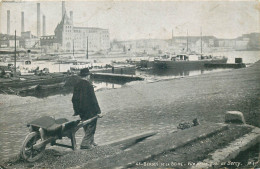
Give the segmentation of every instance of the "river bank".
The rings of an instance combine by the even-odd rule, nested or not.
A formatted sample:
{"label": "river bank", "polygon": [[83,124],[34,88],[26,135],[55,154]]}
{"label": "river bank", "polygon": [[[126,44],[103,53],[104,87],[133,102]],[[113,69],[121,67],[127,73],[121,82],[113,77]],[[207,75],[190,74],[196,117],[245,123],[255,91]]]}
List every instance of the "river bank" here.
{"label": "river bank", "polygon": [[[235,110],[243,112],[247,123],[258,126],[260,117],[259,113],[260,79],[259,75],[260,71],[260,61],[251,66],[251,67],[190,77],[162,81],[151,83],[145,82],[132,85],[126,85],[121,88],[114,90],[104,90],[96,93],[101,109],[106,114],[103,118],[99,120],[95,137],[97,143],[102,144],[125,137],[150,130],[161,132],[173,131],[177,130],[177,125],[183,121],[191,121],[196,117],[202,122],[213,122],[215,123],[224,121],[224,115],[227,110]],[[1,132],[0,136],[1,146],[1,159],[5,159],[18,153],[23,140],[28,131],[25,125],[27,122],[44,115],[56,116],[54,118],[64,117],[73,120],[78,117],[72,117],[73,112],[71,100],[72,94],[66,95],[54,96],[43,99],[39,99],[30,97],[23,98],[16,96],[1,95],[1,103],[0,112],[1,117],[0,124]],[[77,134],[76,138],[79,144],[83,133],[81,129]]]}

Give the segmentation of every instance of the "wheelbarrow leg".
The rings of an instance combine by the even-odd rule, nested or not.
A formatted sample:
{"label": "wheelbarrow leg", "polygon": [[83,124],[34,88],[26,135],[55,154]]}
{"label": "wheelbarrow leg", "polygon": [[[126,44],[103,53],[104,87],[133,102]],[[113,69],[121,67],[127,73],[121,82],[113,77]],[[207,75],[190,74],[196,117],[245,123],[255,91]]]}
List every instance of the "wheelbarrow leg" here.
{"label": "wheelbarrow leg", "polygon": [[72,132],[71,135],[71,141],[72,149],[75,150],[76,150],[77,145],[76,147],[76,145],[75,132]]}

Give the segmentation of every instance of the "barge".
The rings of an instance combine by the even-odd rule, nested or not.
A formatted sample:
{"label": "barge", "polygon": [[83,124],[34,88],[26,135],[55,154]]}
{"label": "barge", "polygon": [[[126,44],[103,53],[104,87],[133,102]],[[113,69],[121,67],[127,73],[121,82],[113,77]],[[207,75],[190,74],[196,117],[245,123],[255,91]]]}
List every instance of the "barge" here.
{"label": "barge", "polygon": [[165,55],[155,58],[153,65],[154,68],[157,69],[166,69],[185,70],[195,70],[204,68],[205,64],[223,64],[227,63],[227,58],[225,57],[219,57],[194,55],[180,54],[181,55],[168,56],[170,55]]}

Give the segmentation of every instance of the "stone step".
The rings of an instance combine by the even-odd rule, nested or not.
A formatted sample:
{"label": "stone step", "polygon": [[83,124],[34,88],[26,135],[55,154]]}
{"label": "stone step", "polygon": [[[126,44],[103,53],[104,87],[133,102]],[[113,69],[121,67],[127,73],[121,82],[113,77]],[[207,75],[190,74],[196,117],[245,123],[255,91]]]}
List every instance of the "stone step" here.
{"label": "stone step", "polygon": [[233,163],[229,162],[231,160],[237,157],[237,156],[240,152],[244,151],[260,142],[260,128],[254,128],[251,132],[237,139],[230,143],[227,147],[220,149],[219,149],[209,155],[212,157],[205,159],[201,162],[197,163],[197,165],[191,168],[210,168],[214,166],[222,166],[230,164],[231,165],[234,167],[241,167],[241,162],[237,162]]}
{"label": "stone step", "polygon": [[[147,160],[154,156],[183,146],[198,139],[204,138],[208,136],[228,129],[228,126],[224,124],[214,123],[208,123],[194,127],[178,132],[174,133],[170,133],[161,137],[154,137],[154,139],[151,138],[139,143],[123,152],[107,158],[100,158],[96,160],[79,167],[80,168],[125,168],[133,166],[138,162]],[[163,141],[166,144],[162,144]]]}

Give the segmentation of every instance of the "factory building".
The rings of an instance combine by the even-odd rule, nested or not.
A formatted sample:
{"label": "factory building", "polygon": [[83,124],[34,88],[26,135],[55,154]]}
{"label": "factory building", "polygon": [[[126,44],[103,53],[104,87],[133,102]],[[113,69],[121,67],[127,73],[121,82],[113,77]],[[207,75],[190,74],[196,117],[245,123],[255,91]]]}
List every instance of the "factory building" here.
{"label": "factory building", "polygon": [[71,10],[70,14],[70,18],[67,14],[65,9],[64,11],[64,5],[62,5],[63,7],[64,13],[61,21],[57,26],[55,30],[55,34],[57,41],[61,46],[61,47],[64,51],[69,52],[73,51],[73,49],[76,51],[87,51],[97,51],[106,50],[110,48],[110,43],[109,30],[107,29],[98,28],[90,27],[78,27],[74,26],[73,21],[73,13]]}

